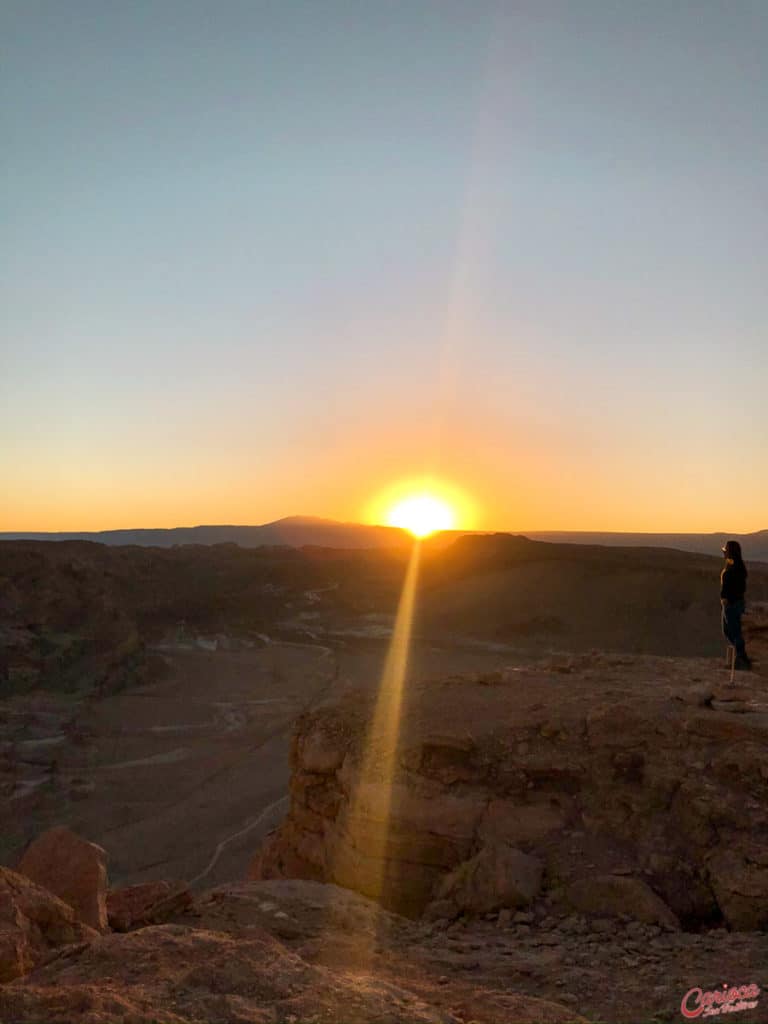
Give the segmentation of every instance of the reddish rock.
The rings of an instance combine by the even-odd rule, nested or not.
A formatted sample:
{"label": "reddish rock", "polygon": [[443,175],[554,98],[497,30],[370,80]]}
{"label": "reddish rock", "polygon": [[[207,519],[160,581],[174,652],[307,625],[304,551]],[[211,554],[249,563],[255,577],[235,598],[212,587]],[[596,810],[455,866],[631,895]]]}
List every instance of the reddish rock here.
{"label": "reddish rock", "polygon": [[110,890],[107,895],[107,908],[109,924],[114,931],[125,932],[132,928],[154,923],[160,923],[192,904],[192,896],[184,886],[164,880],[144,883]]}
{"label": "reddish rock", "polygon": [[636,920],[649,924],[657,924],[679,929],[679,922],[676,916],[661,898],[645,883],[640,879],[615,875],[601,875],[593,878],[582,879],[569,885],[565,894],[566,901],[574,909],[582,912],[612,915],[627,914]]}
{"label": "reddish rock", "polygon": [[83,922],[102,932],[108,928],[106,901],[107,882],[106,853],[101,847],[82,839],[64,825],[47,831],[37,838],[26,850],[18,866],[19,872],[56,895],[71,907]]}
{"label": "reddish rock", "polygon": [[484,848],[471,859],[461,864],[443,879],[437,896],[441,900],[451,900],[462,910],[472,913],[485,913],[505,907],[522,907],[530,905],[538,894],[541,884],[543,868],[541,861],[505,844],[495,844]]}
{"label": "reddish rock", "polygon": [[720,848],[714,851],[709,861],[709,877],[719,905],[730,927],[739,930],[765,930],[768,926],[768,845],[751,842],[742,849]]}
{"label": "reddish rock", "polygon": [[59,946],[91,940],[97,937],[97,932],[80,923],[71,907],[24,876],[0,866],[0,983],[7,982],[26,973],[47,957],[52,949]]}

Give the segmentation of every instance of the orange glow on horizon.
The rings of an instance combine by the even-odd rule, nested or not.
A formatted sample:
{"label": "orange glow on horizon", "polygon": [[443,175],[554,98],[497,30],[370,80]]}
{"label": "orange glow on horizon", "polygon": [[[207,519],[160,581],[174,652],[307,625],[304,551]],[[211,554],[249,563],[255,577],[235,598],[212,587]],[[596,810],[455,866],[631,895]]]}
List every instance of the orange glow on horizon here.
{"label": "orange glow on horizon", "polygon": [[369,523],[401,527],[420,539],[440,530],[465,529],[474,529],[476,516],[475,505],[464,492],[453,485],[434,478],[403,480],[379,493],[369,505],[365,519]]}
{"label": "orange glow on horizon", "polygon": [[452,529],[455,525],[456,517],[454,511],[447,503],[428,494],[420,494],[404,499],[393,507],[388,514],[388,524],[407,530],[418,538],[424,538],[435,532]]}

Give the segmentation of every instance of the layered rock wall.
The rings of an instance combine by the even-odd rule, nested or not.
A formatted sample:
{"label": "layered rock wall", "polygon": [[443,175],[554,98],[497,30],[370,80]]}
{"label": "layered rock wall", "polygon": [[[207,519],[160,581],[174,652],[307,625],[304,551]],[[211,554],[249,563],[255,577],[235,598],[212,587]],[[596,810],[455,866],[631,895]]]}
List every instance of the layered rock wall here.
{"label": "layered rock wall", "polygon": [[416,916],[436,899],[479,912],[531,902],[540,887],[579,910],[622,913],[672,926],[678,921],[691,928],[724,921],[733,929],[768,928],[768,681],[752,676],[749,691],[723,690],[724,672],[708,661],[590,656],[507,670],[490,676],[410,683],[404,699],[396,757],[369,733],[374,697],[352,693],[301,718],[294,738],[290,813],[253,860],[251,877],[298,877],[335,882],[381,900],[387,907]]}

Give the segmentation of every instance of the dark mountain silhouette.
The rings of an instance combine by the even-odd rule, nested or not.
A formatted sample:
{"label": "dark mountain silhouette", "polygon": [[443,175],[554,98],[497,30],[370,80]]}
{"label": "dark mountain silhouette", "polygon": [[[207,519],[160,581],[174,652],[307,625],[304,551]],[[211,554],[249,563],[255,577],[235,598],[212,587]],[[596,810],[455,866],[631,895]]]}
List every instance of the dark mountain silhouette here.
{"label": "dark mountain silhouette", "polygon": [[745,534],[719,532],[707,534],[689,533],[622,533],[618,532],[532,531],[525,534],[529,538],[546,542],[585,545],[598,545],[626,547],[661,547],[706,554],[719,555],[722,547],[728,539],[740,540],[745,559],[749,560],[768,561],[768,529]]}
{"label": "dark mountain silhouette", "polygon": [[92,532],[30,533],[2,533],[0,540],[40,540],[59,541],[86,540],[114,546],[132,545],[167,548],[188,544],[211,545],[231,542],[245,548],[284,545],[293,547],[312,546],[339,548],[374,548],[397,547],[408,542],[408,535],[398,528],[341,522],[310,516],[292,516],[262,525],[204,525],[163,529],[127,529]]}
{"label": "dark mountain silhouette", "polygon": [[[91,532],[26,532],[0,533],[0,540],[91,541],[112,546],[172,547],[191,544],[206,545],[233,543],[244,548],[283,545],[294,547],[312,546],[339,549],[398,548],[410,543],[410,536],[400,528],[337,521],[314,516],[290,516],[263,525],[204,525],[163,529],[128,529]],[[768,561],[768,529],[748,534],[726,533],[638,533],[529,531],[524,535],[532,540],[561,544],[667,548],[718,556],[725,541],[730,538],[740,540],[746,560]],[[484,531],[445,531],[430,539],[432,547],[442,547],[459,537]]]}

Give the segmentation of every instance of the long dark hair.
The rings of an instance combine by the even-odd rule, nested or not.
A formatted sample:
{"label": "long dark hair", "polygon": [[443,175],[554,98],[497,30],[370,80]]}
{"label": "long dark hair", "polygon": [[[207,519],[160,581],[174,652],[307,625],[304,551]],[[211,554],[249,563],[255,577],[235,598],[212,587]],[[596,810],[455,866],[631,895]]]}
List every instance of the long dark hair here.
{"label": "long dark hair", "polygon": [[723,549],[724,554],[727,559],[732,559],[735,565],[743,569],[746,575],[746,567],[743,561],[741,546],[739,542],[735,540],[728,540]]}

